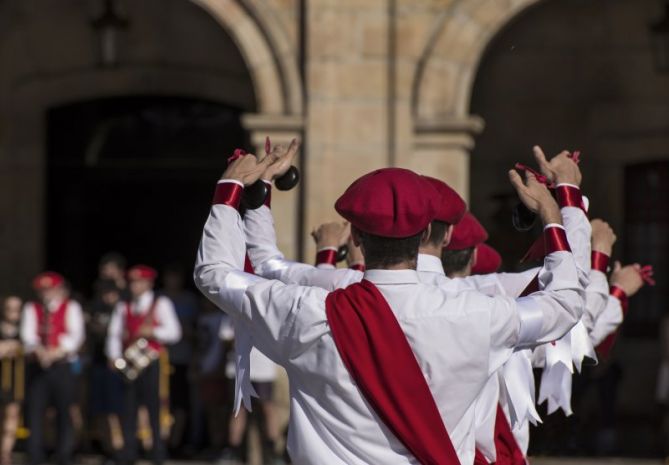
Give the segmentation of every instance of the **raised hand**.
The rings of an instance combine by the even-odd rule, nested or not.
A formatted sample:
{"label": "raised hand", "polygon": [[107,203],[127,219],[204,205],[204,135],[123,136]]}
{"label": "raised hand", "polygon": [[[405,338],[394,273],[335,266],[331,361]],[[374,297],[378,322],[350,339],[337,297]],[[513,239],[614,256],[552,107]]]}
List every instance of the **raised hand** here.
{"label": "raised hand", "polygon": [[545,184],[539,182],[533,174],[529,172],[525,172],[525,182],[516,170],[509,170],[509,176],[511,183],[515,188],[522,203],[531,211],[540,215],[544,224],[553,223],[562,224],[560,211],[558,205]]}
{"label": "raised hand", "polygon": [[292,165],[297,155],[300,144],[297,139],[293,139],[288,147],[281,144],[276,145],[269,151],[268,156],[272,157],[272,163],[267,167],[262,175],[262,179],[266,181],[271,181],[284,175]]}
{"label": "raised hand", "polygon": [[542,149],[538,146],[534,146],[533,150],[535,158],[539,166],[541,173],[546,177],[549,182],[557,184],[564,183],[580,186],[582,178],[580,169],[574,158],[570,157],[569,151],[563,151],[548,161]]}
{"label": "raised hand", "polygon": [[347,243],[350,235],[350,224],[347,222],[329,222],[321,225],[313,230],[311,234],[314,239],[319,250],[327,247],[338,248]]}
{"label": "raised hand", "polygon": [[629,297],[637,293],[644,283],[641,271],[641,267],[638,263],[627,265],[623,267],[619,261],[616,261],[610,278],[610,284],[620,287],[626,294]]}
{"label": "raised hand", "polygon": [[600,252],[605,254],[611,257],[613,246],[616,240],[616,236],[609,224],[600,219],[594,219],[591,221],[592,231],[592,236],[591,240],[592,244],[592,250]]}
{"label": "raised hand", "polygon": [[270,154],[259,161],[255,155],[251,154],[247,154],[239,157],[229,163],[221,179],[230,179],[238,181],[247,186],[248,186],[259,180],[270,164],[271,165],[276,159]]}

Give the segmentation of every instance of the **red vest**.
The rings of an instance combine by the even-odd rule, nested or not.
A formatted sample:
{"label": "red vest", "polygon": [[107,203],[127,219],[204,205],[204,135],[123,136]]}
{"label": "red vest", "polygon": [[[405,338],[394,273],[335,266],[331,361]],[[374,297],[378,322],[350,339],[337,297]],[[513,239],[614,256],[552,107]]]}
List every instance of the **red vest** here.
{"label": "red vest", "polygon": [[[158,299],[159,298],[155,297],[147,314],[136,314],[132,312],[131,306],[131,302],[126,302],[125,309],[125,336],[123,342],[124,350],[138,338],[138,334],[141,327],[148,322],[154,329],[157,323],[155,316],[155,311]],[[163,346],[157,341],[152,339],[148,341],[150,347],[156,351],[160,352]]]}
{"label": "red vest", "polygon": [[67,333],[66,324],[66,315],[69,302],[66,298],[59,306],[55,312],[45,311],[45,307],[41,303],[33,302],[36,315],[37,327],[37,334],[41,344],[45,347],[50,348],[57,348],[59,344],[60,335]]}

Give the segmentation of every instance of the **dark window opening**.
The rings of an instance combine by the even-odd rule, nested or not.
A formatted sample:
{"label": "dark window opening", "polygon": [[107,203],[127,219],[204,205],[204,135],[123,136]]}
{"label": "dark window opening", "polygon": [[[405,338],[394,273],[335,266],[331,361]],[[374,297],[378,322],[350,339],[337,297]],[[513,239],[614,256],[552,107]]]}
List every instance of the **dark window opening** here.
{"label": "dark window opening", "polygon": [[248,136],[240,123],[241,110],[218,103],[187,98],[142,96],[85,101],[52,109],[47,114],[48,131],[46,256],[48,268],[62,272],[72,282],[74,290],[87,292],[97,273],[97,264],[101,255],[112,249],[124,254],[130,264],[141,262],[160,268],[171,263],[179,264],[188,272],[192,267],[201,230],[207,215],[215,183],[224,169],[227,156],[237,147],[249,148]]}

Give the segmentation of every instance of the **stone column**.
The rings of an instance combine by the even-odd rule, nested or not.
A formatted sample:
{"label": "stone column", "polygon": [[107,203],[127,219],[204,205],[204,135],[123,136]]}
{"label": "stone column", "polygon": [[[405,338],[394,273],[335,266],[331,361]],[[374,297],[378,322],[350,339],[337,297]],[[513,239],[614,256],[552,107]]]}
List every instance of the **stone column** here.
{"label": "stone column", "polygon": [[307,193],[304,230],[306,262],[314,258],[314,246],[308,234],[313,227],[325,221],[330,221],[338,218],[333,206],[336,199],[351,182],[364,173],[388,164],[388,46],[387,42],[388,28],[387,0],[312,0],[308,4],[307,60],[306,85],[308,98],[307,107],[307,132],[308,154],[306,180]]}
{"label": "stone column", "polygon": [[415,134],[413,156],[407,160],[407,167],[421,173],[437,177],[445,181],[457,191],[467,201],[469,197],[469,173],[470,165],[469,160],[470,152],[474,145],[474,135],[479,133],[483,130],[484,124],[483,119],[474,115],[467,118],[444,118],[427,121],[418,120],[415,124]]}

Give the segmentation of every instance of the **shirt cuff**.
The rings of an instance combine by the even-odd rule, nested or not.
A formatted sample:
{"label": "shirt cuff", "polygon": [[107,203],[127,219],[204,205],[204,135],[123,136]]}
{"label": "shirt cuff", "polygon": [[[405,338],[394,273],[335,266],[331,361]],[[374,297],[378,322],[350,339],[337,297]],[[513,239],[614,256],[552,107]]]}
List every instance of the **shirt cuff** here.
{"label": "shirt cuff", "polygon": [[244,187],[244,184],[240,181],[233,179],[221,179],[216,183],[218,184],[229,183],[233,183],[238,185],[242,187]]}
{"label": "shirt cuff", "polygon": [[336,266],[337,260],[337,255],[338,249],[335,247],[322,247],[317,252],[316,261],[316,265],[325,264]]}
{"label": "shirt cuff", "polygon": [[235,180],[220,180],[217,184],[212,202],[213,205],[227,205],[239,211],[239,208],[244,190],[243,184]]}

